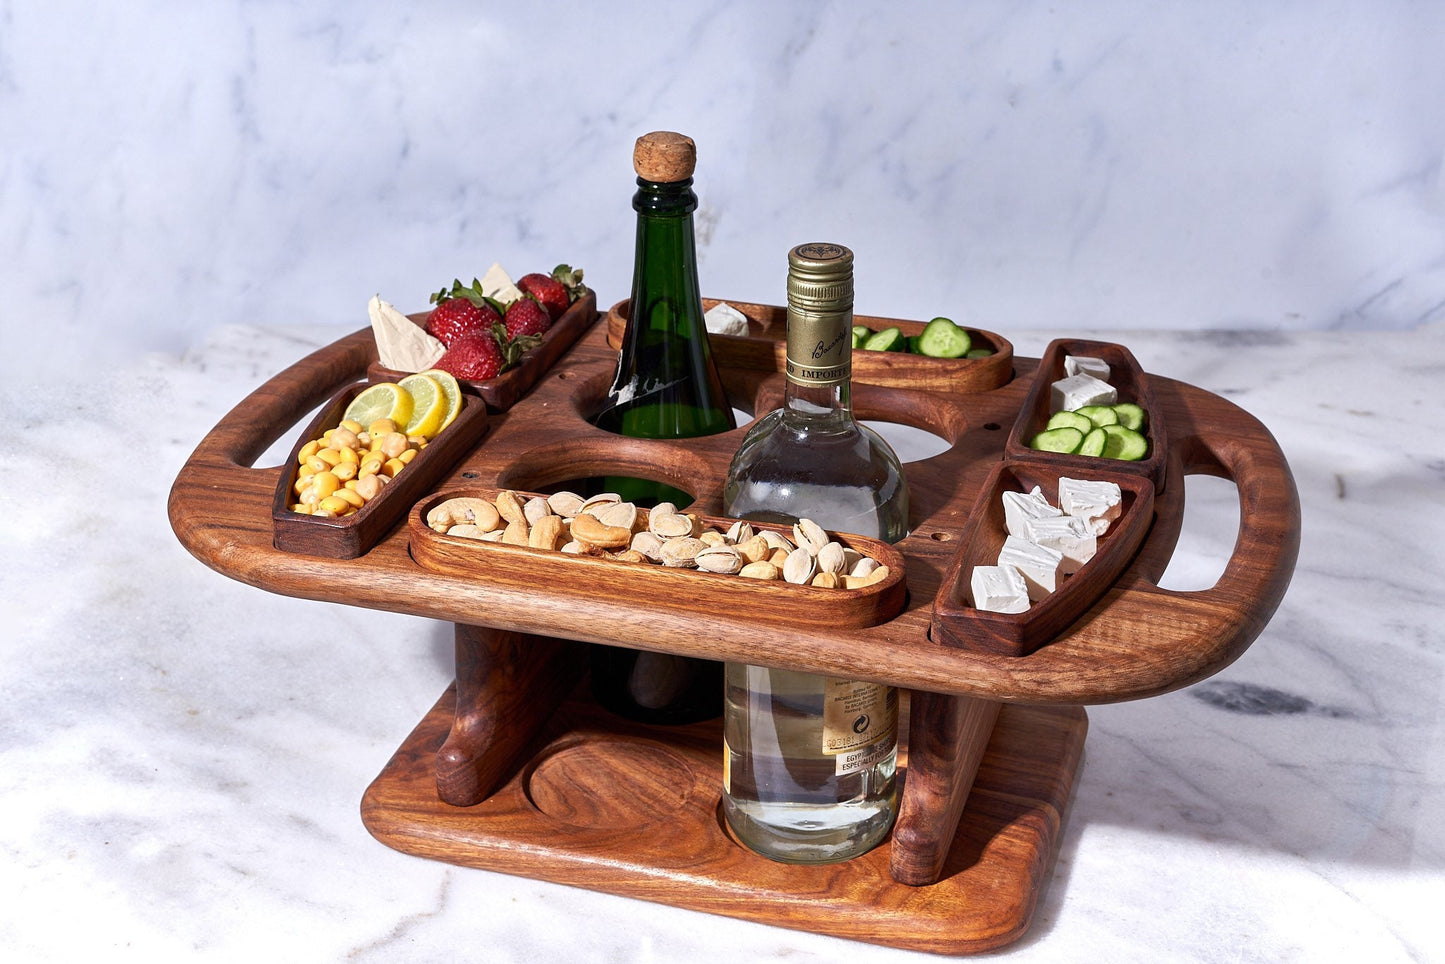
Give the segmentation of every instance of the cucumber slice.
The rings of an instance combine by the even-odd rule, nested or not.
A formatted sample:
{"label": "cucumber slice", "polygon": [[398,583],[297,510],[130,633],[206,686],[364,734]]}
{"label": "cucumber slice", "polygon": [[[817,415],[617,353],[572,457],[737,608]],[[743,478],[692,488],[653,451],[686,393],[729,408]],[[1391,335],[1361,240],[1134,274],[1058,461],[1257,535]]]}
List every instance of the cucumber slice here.
{"label": "cucumber slice", "polygon": [[1031,448],[1042,451],[1067,454],[1076,452],[1083,440],[1085,434],[1076,428],[1066,427],[1047,429],[1035,435],[1029,444]]}
{"label": "cucumber slice", "polygon": [[1051,416],[1046,424],[1045,429],[1053,429],[1063,427],[1070,427],[1075,428],[1086,435],[1096,428],[1091,420],[1078,412],[1062,411]]}
{"label": "cucumber slice", "polygon": [[1107,436],[1103,453],[1104,457],[1131,461],[1140,460],[1145,456],[1148,446],[1147,438],[1138,432],[1117,424],[1102,427]]}
{"label": "cucumber slice", "polygon": [[1145,411],[1139,405],[1132,403],[1119,403],[1112,406],[1115,413],[1118,418],[1118,423],[1129,429],[1138,432],[1142,430],[1146,419]]}
{"label": "cucumber slice", "polygon": [[972,346],[970,334],[947,317],[936,317],[930,321],[918,337],[918,353],[931,357],[942,358],[957,358],[966,355]]}
{"label": "cucumber slice", "polygon": [[906,342],[905,351],[914,354],[921,354],[919,347],[919,336],[907,336]]}
{"label": "cucumber slice", "polygon": [[894,326],[871,334],[865,339],[861,347],[866,350],[900,352],[904,350],[905,337],[900,328]]}
{"label": "cucumber slice", "polygon": [[1115,425],[1119,423],[1119,419],[1112,406],[1104,405],[1088,405],[1075,410],[1078,414],[1087,417],[1097,428],[1109,425]]}
{"label": "cucumber slice", "polygon": [[1108,434],[1104,428],[1093,427],[1084,437],[1077,454],[1097,457],[1103,455],[1107,445]]}
{"label": "cucumber slice", "polygon": [[989,357],[995,354],[994,350],[986,347],[978,347],[969,350],[964,357],[968,359],[975,359]]}

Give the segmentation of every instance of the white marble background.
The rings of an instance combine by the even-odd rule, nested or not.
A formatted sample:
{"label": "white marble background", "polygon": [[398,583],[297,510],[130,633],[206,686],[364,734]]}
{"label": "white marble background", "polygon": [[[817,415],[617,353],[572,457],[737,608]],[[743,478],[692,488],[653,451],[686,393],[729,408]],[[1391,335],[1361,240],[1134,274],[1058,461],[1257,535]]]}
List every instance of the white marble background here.
{"label": "white marble background", "polygon": [[[1088,752],[1059,860],[1032,933],[1011,952],[1018,961],[1445,961],[1445,637],[1440,628],[1445,463],[1438,387],[1445,372],[1445,5],[1432,3],[722,3],[691,5],[258,2],[0,2],[0,403],[13,421],[0,480],[0,959],[406,961],[933,960],[408,858],[371,840],[356,814],[361,791],[450,678],[450,636],[436,623],[267,595],[214,574],[183,552],[164,518],[166,489],[194,445],[247,391],[313,348],[361,325],[370,293],[419,309],[429,291],[498,260],[517,270],[580,263],[604,302],[625,296],[631,269],[630,143],[646,129],[683,129],[699,141],[701,275],[708,295],[777,301],[787,246],[826,235],[859,252],[860,311],[914,317],[945,313],[1009,335],[1022,355],[1037,355],[1051,336],[1098,332],[1130,346],[1147,368],[1233,397],[1275,430],[1298,476],[1305,519],[1299,570],[1281,610],[1246,657],[1207,683],[1152,700],[1092,710]],[[1201,479],[1191,484],[1187,532],[1169,579],[1179,589],[1209,586],[1234,538],[1233,488]]]}

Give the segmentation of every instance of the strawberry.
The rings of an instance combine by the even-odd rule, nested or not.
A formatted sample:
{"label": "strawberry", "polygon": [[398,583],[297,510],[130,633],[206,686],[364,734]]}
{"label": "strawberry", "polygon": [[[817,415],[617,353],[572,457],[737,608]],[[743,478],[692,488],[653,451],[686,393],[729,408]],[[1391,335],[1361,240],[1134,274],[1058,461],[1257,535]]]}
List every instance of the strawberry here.
{"label": "strawberry", "polygon": [[552,321],[556,320],[585,289],[581,282],[583,274],[582,269],[574,269],[564,264],[556,267],[550,275],[535,272],[525,275],[515,283],[518,289],[536,299],[545,307]]}
{"label": "strawberry", "polygon": [[451,345],[434,366],[460,379],[482,380],[494,377],[500,373],[504,366],[503,353],[492,331],[484,328],[479,330],[462,334]]}
{"label": "strawberry", "polygon": [[437,306],[427,320],[426,331],[448,347],[465,334],[481,331],[489,331],[494,324],[502,320],[499,311],[482,295],[479,281],[474,281],[471,287],[463,286],[459,280],[455,280],[450,290],[444,288],[431,296],[431,302]]}
{"label": "strawberry", "polygon": [[551,325],[553,318],[543,303],[532,297],[522,297],[512,302],[507,308],[505,316],[505,331],[508,340],[529,335],[539,336],[547,331]]}

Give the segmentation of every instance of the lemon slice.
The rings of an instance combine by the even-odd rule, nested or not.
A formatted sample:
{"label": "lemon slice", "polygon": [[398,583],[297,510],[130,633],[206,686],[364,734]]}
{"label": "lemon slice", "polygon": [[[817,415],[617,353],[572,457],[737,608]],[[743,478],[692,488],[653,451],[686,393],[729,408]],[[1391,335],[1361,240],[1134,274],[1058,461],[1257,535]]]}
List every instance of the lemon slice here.
{"label": "lemon slice", "polygon": [[440,386],[445,395],[447,407],[440,424],[436,431],[438,433],[450,425],[459,413],[462,406],[462,392],[456,379],[451,373],[438,369],[431,369],[420,373],[430,378]]}
{"label": "lemon slice", "polygon": [[405,423],[404,433],[408,435],[417,435],[430,438],[438,432],[448,406],[445,392],[440,384],[428,375],[418,373],[402,378],[397,384],[411,395],[414,403],[409,419]]}
{"label": "lemon slice", "polygon": [[376,383],[365,389],[352,400],[346,409],[343,419],[351,419],[365,427],[378,419],[389,418],[398,425],[406,425],[412,416],[414,401],[409,391],[398,383]]}

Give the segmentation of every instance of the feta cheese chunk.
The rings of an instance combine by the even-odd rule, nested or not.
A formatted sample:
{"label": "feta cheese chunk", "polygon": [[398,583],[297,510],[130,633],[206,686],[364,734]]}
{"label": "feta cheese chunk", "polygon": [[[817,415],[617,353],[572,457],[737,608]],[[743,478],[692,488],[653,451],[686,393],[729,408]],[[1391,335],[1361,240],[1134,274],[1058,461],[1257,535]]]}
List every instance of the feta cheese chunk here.
{"label": "feta cheese chunk", "polygon": [[1055,549],[1037,544],[1016,536],[1008,536],[997,560],[999,566],[1014,566],[1024,578],[1029,599],[1036,602],[1045,598],[1055,590],[1063,565],[1063,554]]}
{"label": "feta cheese chunk", "polygon": [[1111,405],[1117,402],[1117,390],[1103,380],[1087,373],[1082,372],[1051,383],[1051,412],[1072,411],[1088,405]]}
{"label": "feta cheese chunk", "polygon": [[709,334],[716,334],[734,336],[745,336],[748,332],[748,324],[747,317],[741,312],[730,305],[720,302],[705,313],[704,318],[705,326]]}
{"label": "feta cheese chunk", "polygon": [[1018,569],[1010,565],[997,566],[975,566],[971,576],[971,590],[974,608],[981,610],[1003,613],[1023,613],[1029,608],[1029,596],[1024,578]]}
{"label": "feta cheese chunk", "polygon": [[1065,514],[1080,519],[1097,536],[1105,534],[1113,520],[1119,518],[1122,510],[1120,486],[1114,482],[1082,480],[1060,477],[1058,487],[1058,506]]}
{"label": "feta cheese chunk", "polygon": [[522,297],[522,292],[515,285],[510,277],[500,265],[494,262],[480,281],[482,293],[487,297],[492,298],[506,305]]}
{"label": "feta cheese chunk", "polygon": [[1072,516],[1061,516],[1029,519],[1026,525],[1026,538],[1035,544],[1056,550],[1062,554],[1062,571],[1066,574],[1075,572],[1091,559],[1097,550],[1097,538],[1084,522]]}
{"label": "feta cheese chunk", "polygon": [[1110,378],[1111,369],[1107,362],[1100,358],[1089,356],[1080,356],[1066,355],[1064,359],[1064,369],[1066,377],[1083,373],[1087,373],[1105,382]]}
{"label": "feta cheese chunk", "polygon": [[368,302],[368,312],[381,364],[390,369],[407,372],[418,372],[432,368],[445,352],[445,346],[406,316],[376,295]]}
{"label": "feta cheese chunk", "polygon": [[1002,499],[1005,515],[1005,529],[1011,535],[1026,538],[1026,521],[1031,518],[1062,516],[1063,512],[1048,502],[1040,487],[1036,486],[1031,492],[1025,493],[1014,491],[1003,491]]}

